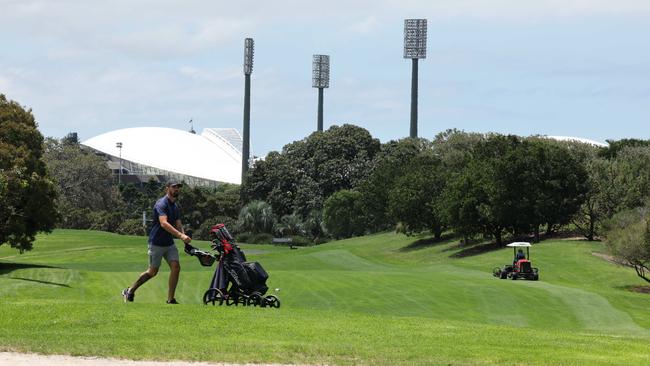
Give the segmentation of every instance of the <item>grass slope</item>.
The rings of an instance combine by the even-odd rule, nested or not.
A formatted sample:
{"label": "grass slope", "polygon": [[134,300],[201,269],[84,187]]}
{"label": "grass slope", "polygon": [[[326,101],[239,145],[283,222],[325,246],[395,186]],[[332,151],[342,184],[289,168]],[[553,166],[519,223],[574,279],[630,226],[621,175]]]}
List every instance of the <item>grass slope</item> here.
{"label": "grass slope", "polygon": [[[123,357],[133,359],[174,359],[240,362],[265,362],[393,365],[397,364],[446,365],[588,365],[650,364],[650,332],[649,295],[626,291],[627,286],[642,284],[632,270],[616,266],[591,254],[602,249],[601,244],[578,241],[546,241],[531,248],[532,261],[542,270],[539,282],[500,280],[491,277],[491,268],[510,261],[510,248],[459,258],[451,257],[461,249],[449,242],[420,246],[412,245],[416,239],[389,233],[351,239],[292,251],[285,247],[242,245],[250,260],[260,261],[270,274],[269,287],[281,289],[282,308],[276,310],[255,308],[203,306],[199,301],[210,280],[213,268],[201,267],[195,259],[181,254],[182,273],[177,296],[182,306],[165,306],[167,268],[138,291],[135,304],[123,304],[119,294],[146,266],[146,239],[99,232],[62,230],[38,238],[33,251],[22,255],[3,245],[0,252],[0,350]],[[205,249],[208,243],[197,243]]]}

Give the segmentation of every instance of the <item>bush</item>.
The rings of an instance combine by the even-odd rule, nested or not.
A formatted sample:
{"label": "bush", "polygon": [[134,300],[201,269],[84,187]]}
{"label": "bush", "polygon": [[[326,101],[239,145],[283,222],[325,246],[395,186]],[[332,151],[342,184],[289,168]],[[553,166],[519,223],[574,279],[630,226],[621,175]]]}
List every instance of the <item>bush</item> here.
{"label": "bush", "polygon": [[272,242],[273,237],[271,234],[265,233],[258,233],[260,234],[255,234],[250,237],[249,243],[254,244],[271,244]]}
{"label": "bush", "polygon": [[221,223],[225,225],[228,230],[232,235],[236,236],[236,229],[237,223],[235,218],[224,216],[218,216],[206,220],[201,224],[199,228],[194,230],[193,234],[195,239],[202,240],[211,240],[209,232],[212,227],[213,226]]}
{"label": "bush", "polygon": [[288,237],[292,240],[289,244],[295,246],[309,246],[313,244],[312,241],[305,237],[297,235],[293,235]]}
{"label": "bush", "polygon": [[116,233],[123,235],[129,235],[146,236],[145,229],[142,225],[142,220],[136,219],[129,219],[122,222],[118,227]]}
{"label": "bush", "polygon": [[243,232],[245,233],[240,233],[235,236],[237,242],[250,243],[250,239],[252,235],[252,234],[248,232]]}
{"label": "bush", "polygon": [[236,241],[249,244],[272,244],[273,235],[266,233],[260,233],[256,234],[245,232],[246,233],[241,233],[236,236]]}

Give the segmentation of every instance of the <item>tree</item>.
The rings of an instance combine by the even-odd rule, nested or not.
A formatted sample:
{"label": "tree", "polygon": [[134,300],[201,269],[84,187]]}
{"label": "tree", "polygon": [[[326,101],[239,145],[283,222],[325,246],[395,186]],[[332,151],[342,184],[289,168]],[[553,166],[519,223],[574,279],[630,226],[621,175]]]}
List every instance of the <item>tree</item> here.
{"label": "tree", "polygon": [[[58,196],[57,206],[61,215],[61,227],[68,228],[88,229],[93,228],[110,231],[115,231],[120,222],[125,219],[126,206],[115,183],[111,171],[107,168],[105,159],[89,151],[83,149],[75,139],[65,138],[60,141],[48,137],[45,143],[45,150],[44,159],[56,185]],[[88,212],[95,212],[95,216],[88,216]],[[95,222],[91,220],[96,219],[101,222]]]}
{"label": "tree", "polygon": [[6,243],[22,252],[31,249],[37,232],[51,232],[58,218],[55,207],[56,192],[54,186],[47,173],[46,166],[42,159],[43,151],[43,137],[37,129],[37,125],[30,110],[26,110],[16,102],[8,100],[4,95],[0,94],[0,245]]}
{"label": "tree", "polygon": [[254,234],[263,233],[272,233],[275,223],[275,216],[273,213],[272,207],[267,203],[263,201],[252,201],[243,207],[240,212],[238,221],[239,231],[244,232],[249,232]]}
{"label": "tree", "polygon": [[405,166],[405,172],[397,177],[389,192],[388,211],[393,220],[402,223],[407,234],[428,230],[433,233],[436,239],[440,239],[444,225],[441,216],[438,211],[438,205],[445,183],[440,161],[430,151],[421,153],[412,160],[410,164]]}
{"label": "tree", "polygon": [[302,217],[295,213],[294,214],[282,216],[276,226],[276,231],[282,236],[286,236],[301,235],[303,232],[303,226]]}
{"label": "tree", "polygon": [[533,138],[523,139],[516,136],[488,135],[485,140],[475,145],[467,165],[456,174],[451,174],[441,205],[444,216],[458,233],[467,236],[481,233],[493,236],[499,245],[502,241],[502,235],[506,233],[514,236],[527,235],[532,232],[539,241],[540,226],[546,225],[548,234],[558,227],[569,223],[584,200],[587,189],[586,179],[587,173],[579,160],[565,146],[546,139]]}
{"label": "tree", "polygon": [[645,281],[650,282],[650,218],[649,211],[647,207],[630,210],[622,211],[604,224],[605,232],[606,242],[611,254],[618,258],[623,262],[633,267],[639,277],[643,278]]}
{"label": "tree", "polygon": [[599,149],[598,156],[607,159],[611,160],[616,158],[621,151],[627,148],[632,147],[650,147],[650,140],[628,139],[624,139],[620,140],[607,140],[608,144],[608,147]]}
{"label": "tree", "polygon": [[431,143],[424,139],[417,139],[408,138],[396,141],[391,141],[381,145],[381,150],[373,161],[368,174],[360,183],[357,188],[361,195],[361,202],[366,220],[366,227],[371,231],[379,231],[395,227],[395,218],[389,211],[390,192],[397,183],[398,179],[405,174],[407,168],[415,157],[424,151],[431,151]]}
{"label": "tree", "polygon": [[355,188],[368,173],[371,162],[381,147],[379,141],[373,138],[367,130],[353,125],[345,124],[341,126],[334,126],[323,132],[315,132],[306,138],[283,146],[282,152],[272,152],[263,160],[256,162],[245,179],[242,188],[242,201],[247,202],[254,200],[263,200],[269,203],[277,215],[286,215],[296,212],[305,217],[310,211],[322,209],[324,200],[336,191]]}
{"label": "tree", "polygon": [[528,171],[522,171],[528,192],[526,196],[532,200],[528,219],[532,225],[536,240],[539,241],[539,234],[540,226],[546,225],[547,235],[551,234],[557,228],[569,223],[585,200],[588,189],[588,174],[583,163],[576,154],[570,152],[571,145],[553,140],[537,138],[527,138],[521,146],[520,158],[531,159],[527,167]]}
{"label": "tree", "polygon": [[341,190],[330,196],[325,202],[323,214],[323,218],[325,226],[330,234],[336,238],[347,238],[353,236],[361,235],[365,232],[364,225],[363,210],[361,206],[361,193],[349,190]]}

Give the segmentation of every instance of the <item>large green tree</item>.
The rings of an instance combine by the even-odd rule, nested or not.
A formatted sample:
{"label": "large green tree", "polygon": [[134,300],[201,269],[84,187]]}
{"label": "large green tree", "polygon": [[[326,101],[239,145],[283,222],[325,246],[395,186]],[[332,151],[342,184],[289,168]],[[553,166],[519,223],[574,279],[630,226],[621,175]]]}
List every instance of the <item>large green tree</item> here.
{"label": "large green tree", "polygon": [[26,110],[17,103],[8,99],[0,93],[0,245],[7,243],[21,252],[31,249],[36,233],[43,231],[48,232],[52,230],[57,220],[55,205],[56,192],[53,184],[48,176],[46,166],[42,159],[43,151],[43,135],[37,130],[37,125],[30,110]]}
{"label": "large green tree", "polygon": [[611,253],[622,262],[634,268],[638,276],[648,282],[650,282],[650,215],[647,207],[643,207],[630,210],[626,210],[617,214],[611,219],[605,222],[604,226],[607,245]]}
{"label": "large green tree", "polygon": [[544,139],[522,139],[516,136],[491,135],[481,142],[477,144],[467,165],[460,173],[451,175],[441,203],[445,218],[458,233],[469,236],[481,233],[494,237],[497,243],[501,243],[503,234],[507,233],[516,236],[534,233],[539,237],[539,230],[542,225],[546,225],[548,232],[569,222],[582,203],[587,189],[586,182],[586,171],[573,156],[564,147]]}
{"label": "large green tree", "polygon": [[304,217],[314,210],[322,209],[324,200],[332,194],[342,189],[355,188],[366,175],[374,157],[380,149],[379,141],[373,138],[367,130],[353,125],[345,124],[341,126],[333,126],[324,132],[316,132],[304,139],[285,145],[282,152],[271,152],[265,159],[256,162],[245,179],[242,188],[242,201],[262,200],[269,203],[276,214],[282,216],[297,213]]}
{"label": "large green tree", "polygon": [[361,204],[363,209],[366,227],[371,231],[379,231],[394,228],[396,223],[395,210],[392,215],[389,208],[391,190],[398,184],[398,180],[407,173],[407,169],[413,160],[424,151],[431,151],[431,143],[424,139],[417,139],[407,138],[402,140],[390,141],[381,145],[381,150],[373,160],[368,174],[360,183],[357,188],[361,195]]}
{"label": "large green tree", "polygon": [[414,158],[405,167],[405,172],[396,177],[395,182],[389,191],[388,208],[389,214],[394,221],[401,222],[407,234],[420,232],[428,230],[433,233],[436,239],[440,239],[444,226],[443,220],[439,212],[438,206],[445,183],[445,177],[439,158],[433,155],[432,151],[424,151]]}
{"label": "large green tree", "polygon": [[58,193],[58,208],[62,219],[60,225],[66,228],[93,229],[109,231],[115,231],[120,224],[127,216],[126,207],[111,172],[107,167],[105,159],[82,147],[77,141],[66,139],[59,140],[48,138],[45,143],[46,147],[44,157],[47,167],[55,182]]}
{"label": "large green tree", "polygon": [[323,218],[324,224],[330,234],[337,239],[361,235],[365,232],[362,206],[361,205],[361,193],[349,190],[341,190],[330,196],[325,202],[323,213]]}

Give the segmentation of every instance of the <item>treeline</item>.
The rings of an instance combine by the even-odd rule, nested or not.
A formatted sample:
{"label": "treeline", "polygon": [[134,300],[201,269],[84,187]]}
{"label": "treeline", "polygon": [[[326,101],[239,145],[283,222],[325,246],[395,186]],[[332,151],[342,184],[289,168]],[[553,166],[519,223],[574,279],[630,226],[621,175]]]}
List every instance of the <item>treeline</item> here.
{"label": "treeline", "polygon": [[[118,185],[116,178],[107,167],[105,158],[97,155],[90,150],[82,147],[72,134],[60,140],[49,138],[45,140],[44,159],[56,187],[58,195],[56,203],[59,218],[57,226],[61,228],[88,229],[106,231],[134,235],[145,235],[152,216],[152,208],[155,201],[164,195],[164,185],[154,180],[144,183],[141,187],[130,184]],[[240,207],[239,186],[224,184],[217,188],[185,187],[178,201],[182,208],[183,215],[182,220],[187,229],[192,229],[194,236],[201,239],[207,239],[209,228],[216,223],[225,223],[231,227],[235,227]]]}
{"label": "treeline", "polygon": [[266,215],[278,217],[292,216],[305,220],[309,217],[321,215],[326,234],[336,239],[393,229],[409,234],[429,231],[439,239],[443,232],[450,231],[466,240],[489,238],[500,244],[505,238],[531,237],[535,239],[563,230],[576,231],[593,241],[600,233],[602,222],[620,211],[643,205],[650,193],[650,147],[647,140],[624,140],[612,142],[608,149],[577,142],[558,141],[540,137],[519,137],[448,130],[431,141],[423,139],[405,139],[381,144],[362,128],[350,125],[336,126],[285,146],[282,151],[269,154],[266,159],[255,163],[242,187],[244,201],[261,201],[270,206]]}
{"label": "treeline", "polygon": [[[291,237],[296,244],[303,245],[393,229],[408,234],[429,232],[438,240],[444,232],[454,233],[466,242],[489,239],[501,244],[505,239],[528,237],[537,240],[560,231],[574,231],[593,241],[601,232],[602,223],[618,212],[644,205],[650,194],[650,145],[644,140],[624,140],[612,142],[607,149],[577,142],[558,141],[540,137],[525,138],[509,135],[468,133],[456,130],[445,131],[432,140],[407,138],[382,144],[365,129],[351,125],[342,125],[311,134],[307,138],[285,145],[281,152],[272,152],[252,167],[242,186],[224,185],[217,188],[184,188],[179,200],[183,214],[182,220],[198,239],[207,239],[209,227],[223,221],[242,241],[266,243],[276,236]],[[143,212],[150,218],[152,204],[165,193],[161,183],[151,181],[140,187],[116,184],[115,176],[108,170],[102,157],[82,148],[74,138],[69,136],[60,140],[46,138],[44,159],[56,184],[59,227],[102,230],[126,234],[144,235]]]}

